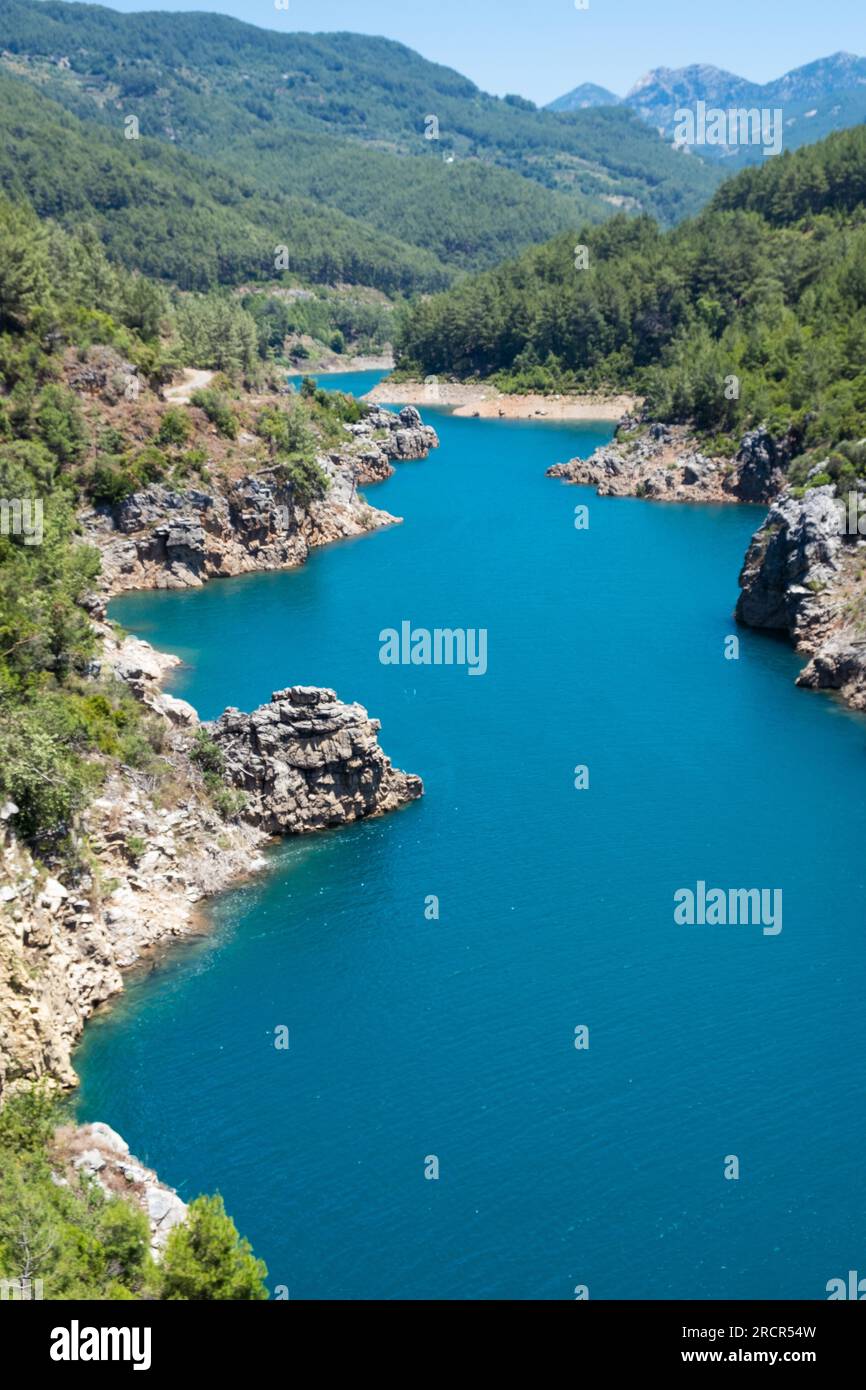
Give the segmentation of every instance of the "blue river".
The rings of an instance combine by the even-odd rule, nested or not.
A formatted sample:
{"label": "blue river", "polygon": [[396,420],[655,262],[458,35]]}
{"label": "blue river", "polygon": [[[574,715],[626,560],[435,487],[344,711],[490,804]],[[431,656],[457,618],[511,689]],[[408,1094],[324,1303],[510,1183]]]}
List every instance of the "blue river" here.
{"label": "blue river", "polygon": [[[184,661],[170,688],[211,718],[229,704],[250,710],[290,683],[329,685],[382,721],[381,743],[396,765],[424,776],[426,798],[394,816],[274,848],[268,872],[213,903],[210,932],[167,953],[88,1028],[78,1054],[80,1118],[106,1120],[185,1197],[216,1190],[269,1269],[269,1287],[297,1299],[573,1299],[585,1287],[591,1299],[825,1299],[827,1280],[866,1266],[863,1022],[866,997],[864,723],[830,699],[795,689],[798,657],[770,636],[741,630],[739,660],[725,659],[740,564],[760,510],[605,499],[546,478],[545,468],[605,442],[608,426],[472,420],[425,408],[442,448],[369,491],[370,501],[404,518],[405,524],[315,552],[303,569],[211,583],[200,591],[130,594],[112,603],[113,618]],[[379,632],[408,620],[413,626],[487,629],[488,670],[382,665]],[[674,893],[697,884],[782,890],[784,927],[676,925]],[[329,385],[362,392],[375,376],[328,378]],[[589,529],[574,526],[578,504],[589,505]],[[289,1028],[289,1050],[273,1046],[278,1027]]]}

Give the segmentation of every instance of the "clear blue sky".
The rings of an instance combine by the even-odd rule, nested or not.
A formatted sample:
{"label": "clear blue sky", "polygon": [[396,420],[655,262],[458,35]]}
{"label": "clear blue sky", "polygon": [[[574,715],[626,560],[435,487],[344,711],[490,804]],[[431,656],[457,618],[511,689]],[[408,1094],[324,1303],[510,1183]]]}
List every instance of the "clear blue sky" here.
{"label": "clear blue sky", "polygon": [[273,0],[112,0],[115,10],[219,11],[263,27],[287,30],[346,30],[386,36],[407,44],[428,58],[459,70],[486,90],[500,94],[515,91],[542,104],[587,80],[622,94],[650,68],[706,62],[763,82],[812,60],[842,49],[866,55],[866,0],[702,0],[589,0],[589,10],[576,10],[574,0],[291,0],[288,12],[275,10]]}

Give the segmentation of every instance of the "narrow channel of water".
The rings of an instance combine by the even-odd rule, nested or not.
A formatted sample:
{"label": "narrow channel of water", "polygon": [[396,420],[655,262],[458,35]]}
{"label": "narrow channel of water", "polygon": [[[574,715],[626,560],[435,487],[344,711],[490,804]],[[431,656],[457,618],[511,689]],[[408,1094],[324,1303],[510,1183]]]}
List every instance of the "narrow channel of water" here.
{"label": "narrow channel of water", "polygon": [[[171,688],[211,718],[229,704],[251,709],[291,682],[329,685],[382,720],[382,744],[397,764],[425,777],[426,799],[396,816],[275,849],[272,873],[214,903],[212,936],[180,948],[87,1030],[79,1055],[82,1118],[107,1120],[185,1196],[215,1189],[291,1298],[569,1298],[584,1283],[593,1298],[824,1298],[827,1279],[862,1266],[866,1244],[862,1041],[866,967],[864,932],[864,725],[829,700],[794,689],[797,659],[782,643],[743,631],[739,662],[724,660],[740,560],[761,514],[749,509],[655,505],[606,499],[545,479],[545,467],[605,441],[608,427],[467,420],[428,410],[443,447],[370,492],[371,501],[405,518],[405,525],[315,553],[302,570],[213,583],[199,591],[128,595],[111,606],[114,618],[186,662]],[[672,894],[701,880],[713,886],[782,888],[785,925],[775,938],[754,927],[676,927]],[[490,668],[482,679],[456,668],[382,666],[378,633],[405,620],[419,627],[487,628]],[[590,503],[590,530],[574,530],[576,503]],[[274,1029],[289,1026],[291,1051],[274,1050]],[[726,1156],[740,1158],[740,1180],[724,1180]],[[589,766],[590,789],[574,789],[576,765]],[[589,1050],[574,1049],[574,1029],[589,1026]],[[439,1181],[424,1180],[425,1158],[439,1158]],[[440,920],[425,920],[428,896],[439,897]],[[358,391],[376,378],[328,381]]]}

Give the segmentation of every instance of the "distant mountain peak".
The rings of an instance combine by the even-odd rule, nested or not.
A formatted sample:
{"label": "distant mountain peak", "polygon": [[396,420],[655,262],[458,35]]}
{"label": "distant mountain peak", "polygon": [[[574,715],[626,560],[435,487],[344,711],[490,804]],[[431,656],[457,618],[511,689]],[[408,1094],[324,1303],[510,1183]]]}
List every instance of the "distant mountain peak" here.
{"label": "distant mountain peak", "polygon": [[668,88],[685,84],[692,85],[745,84],[744,80],[731,73],[709,64],[693,64],[682,68],[674,69],[663,66],[651,70],[638,80],[627,93],[624,100],[628,102],[647,88],[654,87]]}
{"label": "distant mountain peak", "polygon": [[[679,110],[694,109],[699,101],[721,110],[767,108],[784,110],[784,148],[791,148],[820,139],[835,130],[866,122],[866,58],[841,50],[798,67],[769,82],[757,83],[708,63],[697,63],[677,68],[659,66],[642,75],[628,91],[622,101],[666,139],[673,139]],[[694,147],[703,158],[745,161],[762,156],[744,146],[735,145],[728,147]],[[578,109],[581,104],[596,105],[588,93],[605,90],[586,83],[552,104],[549,109],[563,111]]]}
{"label": "distant mountain peak", "polygon": [[561,112],[565,112],[601,106],[622,105],[622,99],[611,91],[591,82],[586,82],[550,104],[548,109]]}

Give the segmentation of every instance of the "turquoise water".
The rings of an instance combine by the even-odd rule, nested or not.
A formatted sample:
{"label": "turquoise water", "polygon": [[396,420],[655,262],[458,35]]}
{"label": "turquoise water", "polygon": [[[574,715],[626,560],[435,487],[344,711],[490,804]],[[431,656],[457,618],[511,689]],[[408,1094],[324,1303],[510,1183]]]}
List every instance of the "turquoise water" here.
{"label": "turquoise water", "polygon": [[[374,387],[386,374],[380,371],[329,373],[320,374],[308,373],[320,386],[330,389],[360,396]],[[302,379],[304,374],[293,373],[288,375],[288,380],[297,387]]]}
{"label": "turquoise water", "polygon": [[[382,720],[382,744],[398,765],[424,775],[427,797],[396,816],[275,849],[269,874],[217,901],[210,936],[178,948],[87,1031],[79,1056],[82,1116],[108,1121],[185,1196],[215,1189],[291,1298],[570,1298],[579,1283],[595,1298],[825,1298],[825,1283],[866,1260],[864,1080],[864,725],[829,700],[794,688],[797,659],[783,643],[743,631],[739,661],[724,661],[739,564],[760,512],[603,499],[544,478],[545,467],[605,440],[607,427],[462,420],[431,410],[443,447],[369,493],[406,524],[316,553],[302,570],[213,583],[201,591],[130,595],[112,605],[115,618],[186,661],[171,688],[211,717],[230,704],[250,709],[290,682],[331,685]],[[672,893],[701,879],[714,885],[783,888],[784,929],[774,938],[755,927],[675,927]],[[487,627],[490,670],[478,679],[457,668],[381,666],[378,633],[407,619],[417,626]],[[590,530],[574,530],[576,503],[590,504]],[[575,765],[590,766],[590,790],[574,790]],[[726,1155],[740,1157],[740,1180],[723,1179]],[[590,1027],[589,1050],[574,1050],[574,1028]],[[274,1050],[277,1026],[290,1028],[290,1051]],[[439,1157],[440,1180],[424,1180],[426,1156]],[[424,919],[428,894],[440,898],[440,920]]]}

